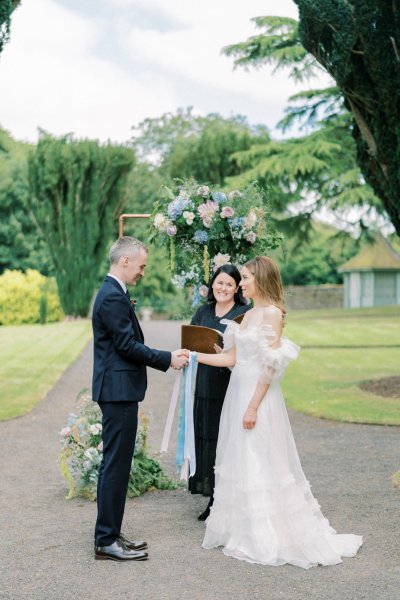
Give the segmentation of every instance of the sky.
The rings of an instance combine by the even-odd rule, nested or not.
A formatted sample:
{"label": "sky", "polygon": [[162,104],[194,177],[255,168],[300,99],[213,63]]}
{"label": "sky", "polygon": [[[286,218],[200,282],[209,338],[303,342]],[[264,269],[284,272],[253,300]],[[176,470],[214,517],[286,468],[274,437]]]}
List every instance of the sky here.
{"label": "sky", "polygon": [[145,118],[154,118],[192,105],[194,114],[205,115],[215,111],[226,117],[238,114],[246,116],[251,124],[261,123],[273,129],[281,117],[288,97],[299,90],[283,71],[273,76],[269,68],[245,70],[233,68],[233,59],[221,55],[223,46],[243,41],[258,32],[251,20],[254,16],[271,15],[297,17],[297,7],[292,0],[155,0],[22,0],[22,4],[12,16],[11,39],[0,55],[0,125],[19,140],[36,141],[39,128],[56,135],[73,133],[77,136],[124,143],[132,137],[132,128]]}

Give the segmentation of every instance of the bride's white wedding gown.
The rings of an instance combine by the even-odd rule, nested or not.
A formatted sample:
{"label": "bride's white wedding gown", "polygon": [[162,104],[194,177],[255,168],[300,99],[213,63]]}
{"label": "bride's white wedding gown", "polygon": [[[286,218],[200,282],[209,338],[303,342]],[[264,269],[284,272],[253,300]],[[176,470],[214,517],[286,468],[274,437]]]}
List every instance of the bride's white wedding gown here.
{"label": "bride's white wedding gown", "polygon": [[[235,322],[229,322],[224,339],[224,347],[236,344],[236,364],[232,373],[221,416],[215,468],[216,477],[214,503],[207,521],[203,547],[207,549],[222,546],[224,554],[253,563],[276,566],[288,563],[305,569],[317,565],[333,565],[342,562],[342,557],[354,556],[362,543],[362,536],[337,534],[323,515],[302,470],[279,382],[289,362],[298,356],[299,348],[288,339],[282,337],[280,348],[271,348],[276,338],[267,309],[258,309],[259,322],[242,330]],[[256,426],[250,430],[243,428],[243,417],[258,381],[267,382],[269,377],[271,384],[258,409]]]}

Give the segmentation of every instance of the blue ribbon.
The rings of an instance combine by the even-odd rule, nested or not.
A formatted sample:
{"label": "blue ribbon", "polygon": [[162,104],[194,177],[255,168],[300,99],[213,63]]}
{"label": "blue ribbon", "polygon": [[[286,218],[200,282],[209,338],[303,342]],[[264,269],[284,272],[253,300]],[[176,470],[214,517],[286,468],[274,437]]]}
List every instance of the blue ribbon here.
{"label": "blue ribbon", "polygon": [[176,457],[176,461],[177,467],[181,469],[181,479],[187,479],[190,467],[190,476],[194,476],[196,469],[195,444],[194,431],[193,408],[193,399],[195,386],[196,366],[196,353],[191,351],[190,356],[189,366],[184,368],[180,390],[178,420],[178,431]]}

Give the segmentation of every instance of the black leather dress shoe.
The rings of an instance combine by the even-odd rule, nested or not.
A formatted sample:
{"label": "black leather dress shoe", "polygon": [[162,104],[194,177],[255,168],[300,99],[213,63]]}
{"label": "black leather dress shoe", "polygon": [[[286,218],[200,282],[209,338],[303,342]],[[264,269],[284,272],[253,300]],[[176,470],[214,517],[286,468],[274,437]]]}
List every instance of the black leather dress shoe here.
{"label": "black leather dress shoe", "polygon": [[200,514],[197,518],[200,521],[205,521],[208,517],[210,514],[210,509],[207,505],[207,507],[204,511],[204,512]]}
{"label": "black leather dress shoe", "polygon": [[212,507],[214,500],[213,496],[211,496],[207,506],[203,513],[202,513],[196,518],[200,521],[205,521],[208,517],[210,514],[210,508]]}
{"label": "black leather dress shoe", "polygon": [[132,561],[142,561],[148,559],[148,553],[143,551],[137,551],[129,549],[125,546],[121,540],[117,539],[113,544],[106,546],[95,546],[95,559],[98,560]]}
{"label": "black leather dress shoe", "polygon": [[147,542],[143,541],[131,541],[126,538],[122,533],[120,533],[119,538],[122,542],[125,547],[129,549],[137,551],[147,549]]}

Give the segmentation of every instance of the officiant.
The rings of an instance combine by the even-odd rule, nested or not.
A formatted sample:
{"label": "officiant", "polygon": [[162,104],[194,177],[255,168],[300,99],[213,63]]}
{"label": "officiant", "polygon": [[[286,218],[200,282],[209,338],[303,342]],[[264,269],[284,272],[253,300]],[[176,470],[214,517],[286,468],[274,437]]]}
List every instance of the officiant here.
{"label": "officiant", "polygon": [[[226,368],[221,368],[199,365],[197,373],[194,403],[194,419],[196,466],[196,472],[189,480],[188,488],[192,494],[200,494],[209,497],[209,502],[204,512],[199,515],[198,519],[204,521],[208,517],[213,501],[213,493],[215,480],[214,471],[220,416],[230,377],[230,370]],[[241,277],[239,270],[233,264],[226,264],[219,267],[215,272],[211,280],[208,292],[207,302],[198,309],[191,320],[191,324],[215,329],[223,333],[226,327],[221,321],[225,319],[232,320],[251,308],[243,297],[239,284]],[[216,343],[213,348],[217,353],[222,350]]]}

